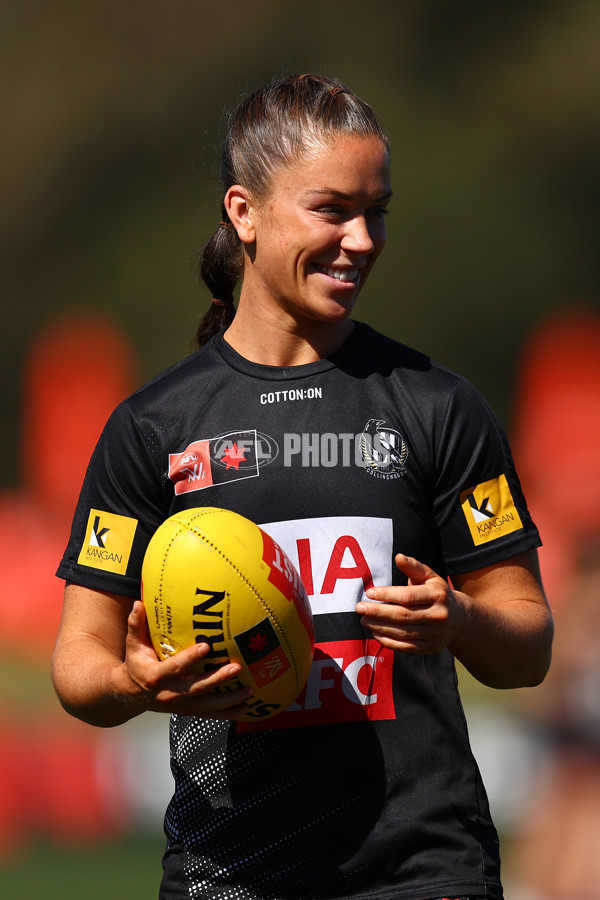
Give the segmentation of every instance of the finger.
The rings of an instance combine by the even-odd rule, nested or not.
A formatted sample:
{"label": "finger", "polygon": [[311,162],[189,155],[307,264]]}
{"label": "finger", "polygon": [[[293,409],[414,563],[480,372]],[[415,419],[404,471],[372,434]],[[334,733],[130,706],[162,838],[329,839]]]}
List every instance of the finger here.
{"label": "finger", "polygon": [[145,609],[142,601],[136,600],[133,605],[127,620],[128,636],[143,644],[149,643],[149,639]]}
{"label": "finger", "polygon": [[427,565],[413,558],[401,553],[397,553],[395,559],[395,563],[398,569],[406,575],[413,584],[421,584],[430,579],[438,577],[436,573]]}
{"label": "finger", "polygon": [[413,639],[394,637],[384,634],[377,634],[375,635],[381,646],[391,650],[409,655],[429,655],[440,651],[444,646],[437,641],[424,639]]}
{"label": "finger", "polygon": [[447,642],[445,628],[437,621],[408,621],[400,623],[396,620],[370,620],[365,617],[361,622],[383,646],[404,652],[430,653],[435,652],[443,648]]}
{"label": "finger", "polygon": [[437,622],[424,622],[414,623],[409,621],[400,623],[393,620],[370,620],[365,617],[361,622],[366,628],[370,629],[378,639],[383,636],[398,640],[414,642],[436,640],[440,637],[442,630]]}
{"label": "finger", "polygon": [[[204,641],[178,651],[164,658],[161,662],[162,669],[164,674],[176,676],[187,674],[194,677],[198,677],[199,673],[199,669],[193,670],[206,656],[210,651],[210,646]],[[224,666],[209,670],[211,674],[218,673]],[[240,669],[238,664],[229,664],[235,667],[235,675]]]}
{"label": "finger", "polygon": [[251,688],[241,687],[231,692],[219,693],[209,691],[200,693],[193,687],[188,693],[161,691],[156,697],[152,707],[156,711],[175,713],[183,715],[195,715],[204,717],[229,719],[238,717],[243,714],[248,712],[248,702],[252,700],[253,692]]}
{"label": "finger", "polygon": [[[152,658],[156,660],[161,668],[160,674],[157,674],[157,678],[162,678],[182,675],[189,671],[210,652],[210,646],[204,641],[173,653],[163,658],[157,654],[150,638],[145,607],[141,601],[135,601],[128,618],[127,644],[133,649],[139,650],[139,645],[152,651]],[[234,675],[240,670],[240,666],[236,664]]]}
{"label": "finger", "polygon": [[202,673],[192,673],[193,684],[200,690],[213,690],[217,689],[223,692],[233,689],[242,684],[237,680],[242,667],[237,663],[227,663],[217,668],[208,670]]}
{"label": "finger", "polygon": [[356,609],[359,613],[382,617],[390,614],[389,610],[380,607],[391,605],[397,608],[416,609],[423,609],[435,603],[439,596],[440,592],[436,584],[428,583],[424,585],[392,586],[385,586],[369,588],[366,592],[367,599],[375,602],[370,603],[363,600],[357,604]]}
{"label": "finger", "polygon": [[403,609],[407,611],[412,608],[426,606],[430,602],[427,594],[414,592],[411,588],[386,587],[371,588],[365,593],[371,602],[359,601],[356,607],[357,612],[381,618],[390,614],[390,610],[381,608],[391,606],[399,610]]}
{"label": "finger", "polygon": [[[244,702],[254,697],[254,691],[240,681],[239,677],[242,667],[236,661],[212,668],[204,672],[184,670],[180,674],[175,669],[173,676],[158,684],[157,700],[171,704],[171,711],[184,711],[188,714],[211,716],[223,712],[223,718],[230,718],[239,714],[239,707],[248,712]],[[199,646],[196,662],[211,650],[207,643]],[[184,657],[187,651],[181,651],[164,663],[177,663],[176,657]]]}
{"label": "finger", "polygon": [[408,596],[398,594],[397,589],[391,588],[368,589],[367,595],[372,602],[364,601],[359,601],[355,607],[356,612],[362,616],[361,622],[365,623],[376,624],[378,620],[388,620],[393,619],[396,623],[400,623],[408,619],[410,615],[409,607],[410,603]]}
{"label": "finger", "polygon": [[253,691],[243,685],[238,676],[242,667],[236,663],[228,663],[215,668],[211,668],[208,672],[190,671],[184,666],[180,669],[178,659],[186,656],[187,651],[183,651],[166,660],[158,663],[158,668],[148,677],[148,685],[157,699],[163,700],[167,699],[172,700],[178,697],[198,697],[206,696],[222,698],[215,704],[217,708],[239,703],[251,696]]}
{"label": "finger", "polygon": [[175,694],[208,693],[218,690],[226,695],[242,685],[237,679],[242,667],[237,663],[228,663],[204,672],[198,670],[197,664],[211,649],[206,643],[183,650],[164,660],[157,663],[158,667],[148,674],[148,684],[157,695],[166,690]]}

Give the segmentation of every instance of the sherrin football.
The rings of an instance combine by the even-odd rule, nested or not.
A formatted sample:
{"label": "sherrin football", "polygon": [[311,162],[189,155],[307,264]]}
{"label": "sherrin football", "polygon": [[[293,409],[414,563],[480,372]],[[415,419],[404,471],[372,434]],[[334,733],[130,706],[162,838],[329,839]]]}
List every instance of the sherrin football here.
{"label": "sherrin football", "polygon": [[257,525],[241,515],[224,509],[206,507],[186,510],[172,516],[160,525],[148,544],[142,567],[142,599],[145,607],[152,643],[159,658],[163,659],[195,643],[207,642],[211,652],[197,664],[201,673],[229,662],[239,663],[242,667],[234,686],[252,687],[254,694],[248,702],[248,712],[237,718],[253,722],[274,716],[286,709],[298,696],[307,680],[313,658],[314,640],[311,609],[306,592],[296,569],[281,547]]}

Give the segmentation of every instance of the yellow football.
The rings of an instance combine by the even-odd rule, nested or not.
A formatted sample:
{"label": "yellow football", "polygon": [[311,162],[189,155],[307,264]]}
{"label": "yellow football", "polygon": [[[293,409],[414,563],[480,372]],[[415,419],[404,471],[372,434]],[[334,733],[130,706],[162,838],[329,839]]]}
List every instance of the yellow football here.
{"label": "yellow football", "polygon": [[311,609],[306,592],[296,569],[281,547],[257,525],[239,514],[219,508],[204,507],[185,510],[172,516],[160,525],[147,546],[142,569],[142,597],[146,612],[151,640],[158,656],[163,659],[182,649],[201,642],[209,643],[210,652],[198,665],[202,673],[229,662],[239,663],[242,667],[237,682],[255,691],[241,720],[256,722],[285,710],[296,698],[306,683],[313,658],[314,638]]}

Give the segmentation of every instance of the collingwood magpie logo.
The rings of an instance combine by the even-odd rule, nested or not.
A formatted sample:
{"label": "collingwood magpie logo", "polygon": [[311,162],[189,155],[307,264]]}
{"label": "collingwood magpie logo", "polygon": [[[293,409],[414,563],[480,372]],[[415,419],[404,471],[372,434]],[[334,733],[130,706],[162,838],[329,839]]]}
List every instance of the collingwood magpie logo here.
{"label": "collingwood magpie logo", "polygon": [[385,420],[370,418],[365,426],[360,439],[360,446],[362,461],[367,472],[374,477],[389,479],[405,476],[407,458],[409,453],[408,448],[402,436],[397,430],[386,425]]}

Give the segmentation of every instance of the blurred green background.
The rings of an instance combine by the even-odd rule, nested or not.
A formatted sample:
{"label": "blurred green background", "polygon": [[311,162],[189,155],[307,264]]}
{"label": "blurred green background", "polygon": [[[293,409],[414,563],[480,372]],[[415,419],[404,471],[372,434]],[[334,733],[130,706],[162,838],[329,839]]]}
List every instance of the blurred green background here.
{"label": "blurred green background", "polygon": [[61,309],[92,308],[115,317],[138,348],[146,378],[190,350],[197,320],[209,299],[195,279],[195,253],[219,221],[217,166],[225,114],[244,93],[277,74],[311,70],[339,76],[377,109],[392,139],[395,198],[389,222],[389,243],[355,315],[467,374],[485,393],[504,419],[509,415],[515,365],[524,334],[549,309],[578,301],[598,304],[597,216],[600,199],[600,7],[595,0],[376,0],[368,5],[357,0],[297,4],[271,0],[217,4],[186,0],[138,0],[97,2],[6,0],[0,5],[1,84],[4,133],[0,171],[4,323],[0,359],[2,484],[17,483],[19,376],[31,333]]}
{"label": "blurred green background", "polygon": [[[53,0],[4,0],[0,5],[0,88],[4,123],[0,171],[3,290],[2,350],[0,354],[1,490],[19,488],[21,387],[28,348],[37,332],[60,313],[88,310],[111,317],[134,345],[140,360],[140,382],[190,351],[197,322],[209,299],[195,275],[196,253],[219,219],[218,157],[226,113],[244,93],[277,75],[310,70],[339,77],[376,108],[392,142],[394,195],[387,248],[357,306],[356,317],[460,370],[484,392],[509,429],[522,345],[538,322],[554,310],[579,304],[600,308],[597,216],[600,203],[600,6],[596,0],[349,0],[296,3],[267,0],[214,4],[197,0]],[[156,895],[160,869],[160,826],[72,852],[45,835],[0,864],[0,884],[6,896],[123,897],[134,900]],[[26,709],[33,696],[53,705],[45,659],[38,669],[21,666],[17,655],[4,661],[0,702]]]}

